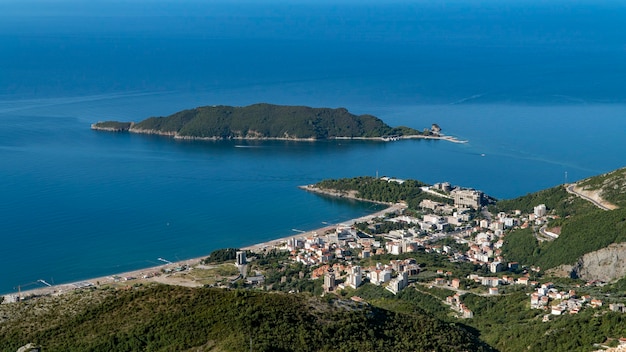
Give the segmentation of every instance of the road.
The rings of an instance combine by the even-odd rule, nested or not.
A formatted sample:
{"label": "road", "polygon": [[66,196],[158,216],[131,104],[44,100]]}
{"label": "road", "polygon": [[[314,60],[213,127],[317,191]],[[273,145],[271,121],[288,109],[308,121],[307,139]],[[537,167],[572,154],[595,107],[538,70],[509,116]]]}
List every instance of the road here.
{"label": "road", "polygon": [[575,191],[575,184],[574,184],[567,186],[566,189],[568,193],[573,194],[581,198],[590,202],[596,206],[597,207],[603,210],[612,210],[612,209],[593,199],[581,193]]}

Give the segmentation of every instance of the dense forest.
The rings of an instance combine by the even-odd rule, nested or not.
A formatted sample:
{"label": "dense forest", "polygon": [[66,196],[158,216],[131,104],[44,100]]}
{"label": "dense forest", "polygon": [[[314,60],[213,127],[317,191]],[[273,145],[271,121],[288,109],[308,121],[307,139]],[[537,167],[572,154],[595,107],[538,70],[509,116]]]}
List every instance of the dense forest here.
{"label": "dense forest", "polygon": [[582,214],[563,220],[561,234],[558,239],[540,244],[535,238],[531,229],[515,230],[506,235],[503,251],[507,259],[531,265],[537,265],[544,269],[553,268],[562,264],[573,264],[583,255],[604,248],[613,243],[626,242],[626,209],[618,209],[610,211],[604,211],[597,209],[586,214]]}
{"label": "dense forest", "polygon": [[322,189],[344,192],[357,191],[356,196],[360,198],[375,201],[393,203],[403,201],[412,209],[419,209],[419,203],[425,199],[432,199],[444,203],[452,203],[452,200],[442,197],[438,197],[430,193],[426,193],[421,190],[421,186],[426,186],[426,184],[416,180],[406,180],[402,183],[371,177],[356,177],[354,178],[332,179],[321,181],[313,186]]}
{"label": "dense forest", "polygon": [[[66,299],[74,299],[74,304],[61,307],[44,300],[26,302],[16,308],[23,310],[22,314],[14,314],[15,320],[0,323],[1,351],[14,351],[29,342],[39,346],[46,351],[179,351],[184,350],[205,351],[458,351],[488,351],[493,350],[467,330],[417,311],[410,314],[399,313],[335,297],[316,298],[308,295],[259,292],[244,290],[231,290],[154,285],[149,287],[137,287],[129,291],[102,290],[73,294],[83,296],[81,301],[70,295]],[[62,309],[73,311],[61,313]]]}
{"label": "dense forest", "polygon": [[[423,132],[407,127],[392,128],[376,117],[371,115],[355,115],[350,113],[344,108],[314,108],[302,106],[284,106],[268,104],[256,104],[244,107],[222,106],[207,106],[181,111],[166,117],[151,117],[133,125],[129,130],[135,132],[156,133],[173,135],[183,138],[214,138],[218,139],[249,138],[325,139],[343,137],[353,138],[358,137],[374,137],[397,136],[428,134],[428,130]],[[112,122],[106,122],[101,125],[108,124]]]}

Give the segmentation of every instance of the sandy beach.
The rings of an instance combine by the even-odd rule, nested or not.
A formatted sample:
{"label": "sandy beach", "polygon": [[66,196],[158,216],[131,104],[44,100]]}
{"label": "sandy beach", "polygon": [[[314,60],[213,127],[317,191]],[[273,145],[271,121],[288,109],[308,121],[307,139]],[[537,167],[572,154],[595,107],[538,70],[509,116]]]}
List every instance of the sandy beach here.
{"label": "sandy beach", "polygon": [[[16,297],[27,298],[33,298],[38,296],[57,295],[83,288],[104,286],[117,284],[124,285],[131,285],[139,283],[155,282],[174,285],[192,286],[202,286],[202,284],[189,279],[182,279],[177,273],[176,268],[192,268],[198,266],[208,255],[200,257],[174,262],[166,263],[162,265],[99,277],[70,283],[48,286],[4,294],[5,302],[14,302]],[[388,205],[388,207],[375,213],[343,222],[304,232],[240,248],[254,252],[260,252],[284,246],[289,239],[296,238],[305,238],[324,234],[328,231],[333,230],[340,226],[350,226],[357,222],[364,222],[391,212],[401,211],[406,208],[406,204],[396,204],[378,203]],[[318,189],[310,185],[299,187],[311,192],[359,200],[363,200],[348,194],[341,194]],[[169,269],[173,273],[162,273]]]}

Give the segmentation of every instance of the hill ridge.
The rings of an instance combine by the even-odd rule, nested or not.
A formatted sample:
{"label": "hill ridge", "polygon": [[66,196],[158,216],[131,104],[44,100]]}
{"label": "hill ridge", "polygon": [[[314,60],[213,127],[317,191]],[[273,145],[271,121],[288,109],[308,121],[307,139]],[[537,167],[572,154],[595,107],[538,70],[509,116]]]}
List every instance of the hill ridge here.
{"label": "hill ridge", "polygon": [[242,107],[221,105],[205,106],[180,111],[165,117],[151,117],[137,123],[110,121],[99,122],[92,125],[92,129],[107,131],[128,131],[134,133],[156,134],[170,136],[179,139],[203,139],[210,140],[243,139],[312,140],[331,139],[379,139],[440,137],[438,124],[436,132],[432,132],[428,129],[420,131],[407,127],[391,127],[375,116],[367,114],[357,115],[350,113],[346,108],[316,108],[304,106],[291,106],[260,103]]}

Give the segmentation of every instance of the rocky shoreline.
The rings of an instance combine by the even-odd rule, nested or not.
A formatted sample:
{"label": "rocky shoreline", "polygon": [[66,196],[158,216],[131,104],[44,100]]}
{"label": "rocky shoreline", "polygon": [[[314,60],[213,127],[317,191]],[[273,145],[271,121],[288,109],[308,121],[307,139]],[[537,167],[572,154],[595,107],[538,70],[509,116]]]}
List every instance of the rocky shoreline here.
{"label": "rocky shoreline", "polygon": [[[313,142],[319,140],[315,138],[281,137],[240,136],[225,137],[217,136],[204,137],[180,135],[176,132],[167,132],[156,130],[150,130],[134,128],[134,122],[126,123],[129,126],[116,127],[106,126],[104,122],[98,122],[91,125],[91,129],[96,131],[113,132],[124,132],[172,137],[178,140],[185,140],[214,141],[233,140],[270,141],[274,140],[279,141],[292,141]],[[389,142],[393,141],[415,139],[442,140],[454,143],[467,143],[467,140],[461,140],[455,137],[446,135],[406,135],[408,136],[385,137],[332,137],[327,140],[364,140]]]}

